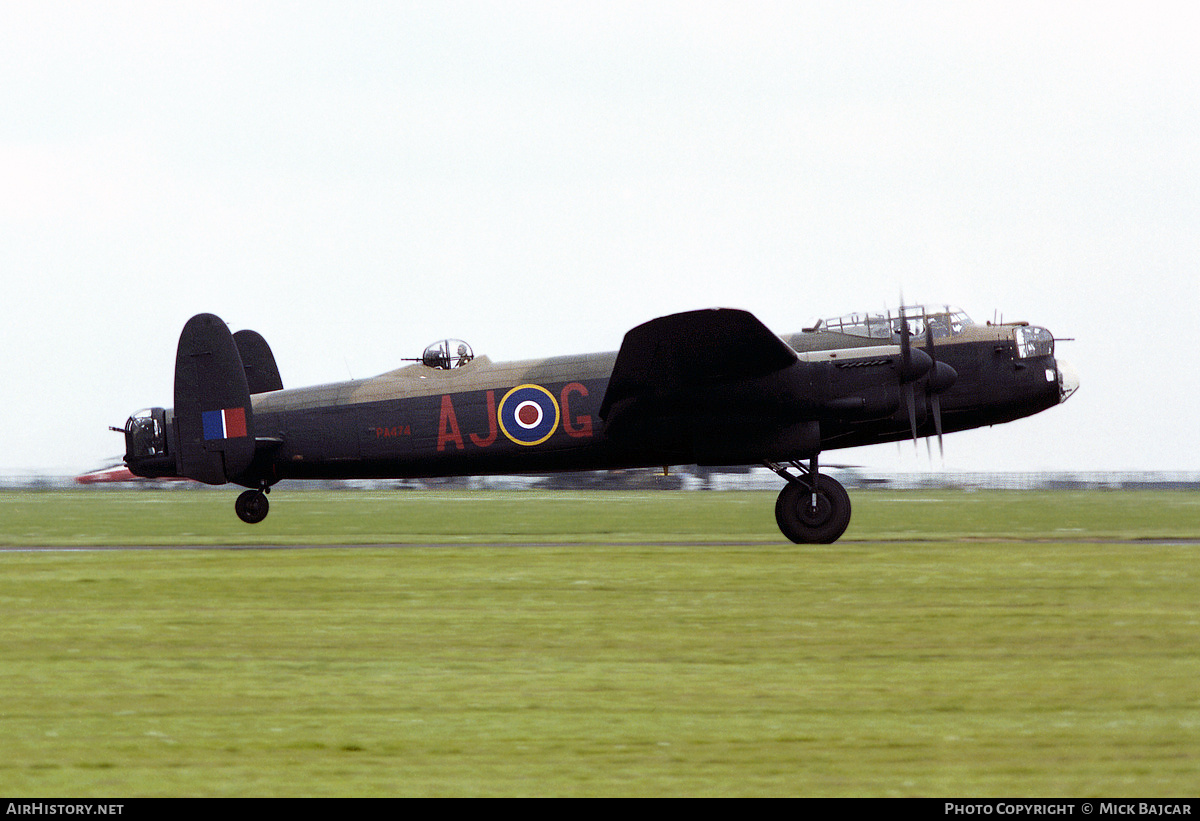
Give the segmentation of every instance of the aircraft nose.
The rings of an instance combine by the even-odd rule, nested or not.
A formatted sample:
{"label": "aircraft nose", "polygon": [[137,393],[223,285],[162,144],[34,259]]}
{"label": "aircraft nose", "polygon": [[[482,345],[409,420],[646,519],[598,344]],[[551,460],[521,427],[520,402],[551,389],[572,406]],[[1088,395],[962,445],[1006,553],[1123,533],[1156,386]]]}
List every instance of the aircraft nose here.
{"label": "aircraft nose", "polygon": [[1060,394],[1060,404],[1068,399],[1078,390],[1080,383],[1078,375],[1070,363],[1061,359],[1057,360],[1059,390]]}

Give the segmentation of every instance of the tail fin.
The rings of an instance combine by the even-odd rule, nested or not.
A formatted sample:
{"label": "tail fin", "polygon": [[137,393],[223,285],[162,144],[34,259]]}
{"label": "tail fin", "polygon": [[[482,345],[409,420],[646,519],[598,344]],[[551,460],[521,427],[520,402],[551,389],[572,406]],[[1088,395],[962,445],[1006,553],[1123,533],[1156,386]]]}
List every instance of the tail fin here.
{"label": "tail fin", "polygon": [[253,418],[246,372],[233,336],[221,318],[211,314],[199,314],[188,321],[181,334],[177,351],[174,393],[174,425],[178,442],[178,474],[209,484],[222,484],[243,474],[250,467],[255,451]]}
{"label": "tail fin", "polygon": [[240,330],[232,335],[244,368],[250,394],[281,390],[283,385],[276,362],[270,347],[262,335],[252,330]]}

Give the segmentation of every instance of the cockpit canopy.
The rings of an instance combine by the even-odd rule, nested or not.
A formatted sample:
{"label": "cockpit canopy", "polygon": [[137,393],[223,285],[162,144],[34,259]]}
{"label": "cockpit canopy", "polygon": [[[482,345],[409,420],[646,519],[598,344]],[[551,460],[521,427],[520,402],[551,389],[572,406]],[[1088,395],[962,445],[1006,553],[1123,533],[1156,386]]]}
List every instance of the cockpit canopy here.
{"label": "cockpit canopy", "polygon": [[458,339],[445,339],[428,345],[421,358],[421,363],[427,367],[447,370],[460,367],[471,361],[474,357],[471,347],[463,341]]}
{"label": "cockpit canopy", "polygon": [[915,337],[924,337],[927,327],[935,339],[952,337],[962,333],[965,326],[974,324],[965,312],[951,306],[920,306],[903,306],[898,313],[854,313],[839,317],[820,320],[814,327],[806,330],[813,332],[830,332],[871,339],[897,339],[901,334],[901,322],[907,322],[910,334]]}

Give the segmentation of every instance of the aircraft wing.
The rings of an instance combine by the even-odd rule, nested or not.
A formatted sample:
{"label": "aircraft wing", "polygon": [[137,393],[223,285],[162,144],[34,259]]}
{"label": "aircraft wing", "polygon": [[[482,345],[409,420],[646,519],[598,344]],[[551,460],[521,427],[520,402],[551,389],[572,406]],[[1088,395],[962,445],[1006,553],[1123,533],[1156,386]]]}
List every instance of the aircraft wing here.
{"label": "aircraft wing", "polygon": [[665,400],[712,385],[759,378],[791,366],[798,361],[797,353],[749,312],[735,309],[708,309],[675,314],[655,319],[631,329],[624,338],[598,415],[607,420],[613,407],[630,400]]}

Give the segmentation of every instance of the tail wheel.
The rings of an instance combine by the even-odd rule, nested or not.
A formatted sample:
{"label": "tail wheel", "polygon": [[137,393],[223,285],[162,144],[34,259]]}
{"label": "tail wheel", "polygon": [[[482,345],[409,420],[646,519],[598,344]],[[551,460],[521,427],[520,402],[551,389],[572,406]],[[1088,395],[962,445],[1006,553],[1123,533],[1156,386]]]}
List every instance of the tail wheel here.
{"label": "tail wheel", "polygon": [[269,512],[269,502],[265,493],[260,490],[247,490],[239,495],[235,503],[235,510],[239,518],[246,523],[255,524],[264,520]]}
{"label": "tail wheel", "polygon": [[845,532],[851,518],[851,505],[849,496],[841,484],[829,476],[818,475],[816,494],[802,481],[789,481],[780,493],[776,505],[776,519],[782,533],[793,542],[799,544],[826,544],[834,542]]}

